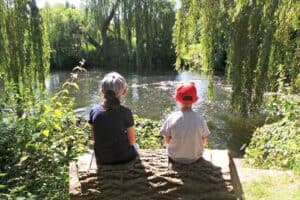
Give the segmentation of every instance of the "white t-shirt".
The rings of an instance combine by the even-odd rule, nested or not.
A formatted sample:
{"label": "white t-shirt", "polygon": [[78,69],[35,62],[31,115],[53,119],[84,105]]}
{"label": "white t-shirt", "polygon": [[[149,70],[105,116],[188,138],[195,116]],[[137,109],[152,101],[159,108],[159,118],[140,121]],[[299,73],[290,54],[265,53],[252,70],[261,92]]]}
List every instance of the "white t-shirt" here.
{"label": "white t-shirt", "polygon": [[167,148],[168,156],[172,159],[178,162],[188,164],[193,162],[197,160],[202,156],[204,148],[202,142],[202,137],[207,137],[210,133],[206,123],[203,117],[199,114],[193,111],[189,111],[181,112],[183,111],[178,111],[171,114],[164,123],[164,124],[161,130],[161,135],[166,136],[170,136],[171,138],[170,142]]}

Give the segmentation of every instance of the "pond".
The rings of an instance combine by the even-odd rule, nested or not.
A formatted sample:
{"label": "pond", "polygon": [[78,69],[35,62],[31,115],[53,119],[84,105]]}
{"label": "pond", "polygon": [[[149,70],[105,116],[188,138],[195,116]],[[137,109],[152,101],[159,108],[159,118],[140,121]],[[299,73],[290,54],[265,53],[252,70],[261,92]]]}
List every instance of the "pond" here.
{"label": "pond", "polygon": [[[194,110],[198,112],[204,116],[212,133],[209,140],[209,148],[221,149],[230,148],[236,155],[240,155],[244,152],[239,149],[245,144],[248,143],[254,126],[252,121],[234,115],[229,111],[230,87],[225,84],[224,78],[220,77],[214,77],[214,94],[213,98],[208,98],[207,92],[208,82],[208,77],[197,73],[187,72],[178,73],[172,72],[150,73],[141,75],[136,73],[122,71],[118,71],[126,78],[129,87],[126,96],[122,99],[122,103],[132,109],[133,113],[141,117],[149,118],[155,120],[164,120],[169,113],[178,109],[174,100],[174,89],[179,82],[186,81],[193,81],[196,85],[199,99],[194,106]],[[109,71],[97,70],[94,69],[79,75],[77,82],[81,89],[72,91],[72,94],[75,98],[75,111],[80,114],[87,117],[90,110],[94,105],[101,101],[99,94],[99,83],[102,77]],[[46,87],[48,91],[53,92],[57,91],[61,86],[70,76],[70,72],[62,71],[57,72],[52,72],[50,76],[46,81]]]}

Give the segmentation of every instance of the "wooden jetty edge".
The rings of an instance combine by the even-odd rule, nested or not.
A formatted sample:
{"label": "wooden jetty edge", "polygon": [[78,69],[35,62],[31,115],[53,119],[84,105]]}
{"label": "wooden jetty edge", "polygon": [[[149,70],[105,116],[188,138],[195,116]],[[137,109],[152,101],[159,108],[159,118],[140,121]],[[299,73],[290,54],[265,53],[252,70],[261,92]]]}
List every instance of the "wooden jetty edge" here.
{"label": "wooden jetty edge", "polygon": [[122,200],[133,199],[149,200],[160,199],[172,200],[176,199],[181,200],[194,200],[209,199],[213,200],[238,199],[243,200],[244,196],[241,184],[234,161],[229,151],[225,150],[216,150],[206,149],[202,159],[195,164],[189,165],[172,164],[168,163],[167,155],[165,149],[145,150],[140,150],[140,158],[134,161],[124,165],[111,165],[103,166],[97,170],[94,158],[90,169],[90,163],[92,155],[91,152],[80,155],[76,162],[71,162],[69,167],[70,181],[70,199],[76,200],[83,199],[118,199]]}

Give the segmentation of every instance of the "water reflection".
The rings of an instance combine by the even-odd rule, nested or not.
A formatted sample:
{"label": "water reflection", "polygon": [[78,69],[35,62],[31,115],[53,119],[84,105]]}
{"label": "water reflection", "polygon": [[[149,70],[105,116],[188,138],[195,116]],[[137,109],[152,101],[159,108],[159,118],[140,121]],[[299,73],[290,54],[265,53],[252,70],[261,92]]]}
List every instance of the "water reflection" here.
{"label": "water reflection", "polygon": [[[174,100],[174,91],[177,84],[184,81],[194,81],[196,85],[199,98],[198,102],[194,106],[195,110],[203,112],[206,112],[207,90],[208,80],[206,76],[200,76],[198,73],[184,72],[183,73],[177,74],[172,73],[164,75],[148,75],[144,76],[135,74],[123,73],[128,83],[128,88],[127,95],[122,100],[124,104],[132,108],[133,112],[141,116],[153,119],[160,120],[164,118],[166,110],[176,110],[178,109]],[[99,87],[101,78],[108,72],[97,70],[93,70],[79,76],[78,83],[80,87],[80,90],[72,90],[71,92],[75,99],[75,107],[76,111],[86,116],[88,113],[91,106],[97,103],[103,99],[99,93]],[[63,82],[67,80],[69,76],[69,72],[55,72],[46,81],[46,87],[48,91],[53,92],[57,91]]]}
{"label": "water reflection", "polygon": [[136,103],[137,103],[139,99],[138,86],[138,78],[137,76],[133,76],[132,80],[132,84],[130,88],[131,93],[129,91],[128,94],[129,95],[131,94],[131,102]]}
{"label": "water reflection", "polygon": [[61,82],[60,81],[60,75],[58,74],[53,74],[45,80],[45,86],[48,91],[52,91],[58,88],[59,87]]}

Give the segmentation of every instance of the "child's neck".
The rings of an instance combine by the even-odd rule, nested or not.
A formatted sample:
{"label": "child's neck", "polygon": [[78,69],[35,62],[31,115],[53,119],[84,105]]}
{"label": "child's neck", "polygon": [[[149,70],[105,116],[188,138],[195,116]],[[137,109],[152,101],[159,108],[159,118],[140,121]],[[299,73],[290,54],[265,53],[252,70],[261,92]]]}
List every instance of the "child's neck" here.
{"label": "child's neck", "polygon": [[192,111],[192,107],[182,107],[180,108],[182,112]]}

